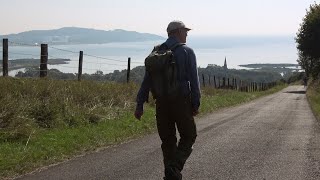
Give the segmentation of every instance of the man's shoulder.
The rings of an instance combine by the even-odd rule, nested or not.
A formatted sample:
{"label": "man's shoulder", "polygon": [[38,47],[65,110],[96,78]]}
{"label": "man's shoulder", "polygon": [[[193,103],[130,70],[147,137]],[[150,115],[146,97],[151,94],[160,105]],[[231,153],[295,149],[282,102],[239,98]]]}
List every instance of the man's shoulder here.
{"label": "man's shoulder", "polygon": [[188,52],[188,53],[191,52],[189,53],[194,53],[193,49],[186,44],[182,44],[181,46],[181,50],[182,49]]}
{"label": "man's shoulder", "polygon": [[186,44],[184,43],[182,43],[182,47],[185,49],[190,50],[194,50]]}

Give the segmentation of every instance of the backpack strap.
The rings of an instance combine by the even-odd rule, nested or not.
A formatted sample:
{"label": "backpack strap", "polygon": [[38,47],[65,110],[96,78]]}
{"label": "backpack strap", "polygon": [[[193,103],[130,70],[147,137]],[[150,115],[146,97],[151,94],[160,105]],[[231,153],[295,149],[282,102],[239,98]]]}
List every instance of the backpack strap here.
{"label": "backpack strap", "polygon": [[[153,50],[154,51],[163,50],[168,50],[169,49],[173,51],[174,50],[178,47],[186,44],[184,43],[177,43],[172,46],[173,47],[168,47],[165,43],[161,43],[163,44],[156,45]],[[164,48],[165,46],[165,49]]]}
{"label": "backpack strap", "polygon": [[180,46],[185,45],[185,43],[178,43],[174,44],[171,48],[168,49],[172,50],[172,51]]}

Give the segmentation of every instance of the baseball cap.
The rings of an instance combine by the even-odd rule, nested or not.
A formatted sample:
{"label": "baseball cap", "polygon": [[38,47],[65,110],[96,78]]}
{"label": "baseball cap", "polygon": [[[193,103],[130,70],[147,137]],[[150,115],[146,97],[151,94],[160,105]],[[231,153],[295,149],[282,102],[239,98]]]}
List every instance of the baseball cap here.
{"label": "baseball cap", "polygon": [[174,30],[179,29],[187,29],[188,31],[191,30],[190,28],[186,27],[184,23],[181,21],[176,20],[174,21],[173,21],[168,24],[167,31],[168,33]]}

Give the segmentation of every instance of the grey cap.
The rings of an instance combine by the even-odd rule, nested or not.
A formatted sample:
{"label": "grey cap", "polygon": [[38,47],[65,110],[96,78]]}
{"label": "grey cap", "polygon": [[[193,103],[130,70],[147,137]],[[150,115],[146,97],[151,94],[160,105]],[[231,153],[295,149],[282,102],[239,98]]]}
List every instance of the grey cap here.
{"label": "grey cap", "polygon": [[184,23],[181,21],[176,20],[174,21],[173,21],[168,24],[167,31],[168,33],[174,30],[179,29],[187,29],[188,31],[191,30],[190,28],[186,27]]}

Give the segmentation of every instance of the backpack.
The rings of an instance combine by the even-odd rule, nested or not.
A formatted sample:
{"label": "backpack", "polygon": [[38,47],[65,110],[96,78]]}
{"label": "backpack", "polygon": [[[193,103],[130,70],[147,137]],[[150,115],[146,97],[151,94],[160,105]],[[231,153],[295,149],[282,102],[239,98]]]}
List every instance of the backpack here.
{"label": "backpack", "polygon": [[145,65],[146,71],[150,74],[151,78],[151,91],[154,99],[165,97],[169,98],[178,96],[180,92],[178,81],[178,69],[174,55],[174,50],[178,47],[184,45],[183,43],[176,43],[173,47],[164,49],[162,47],[167,45],[164,44],[156,46],[154,49],[145,60]]}

